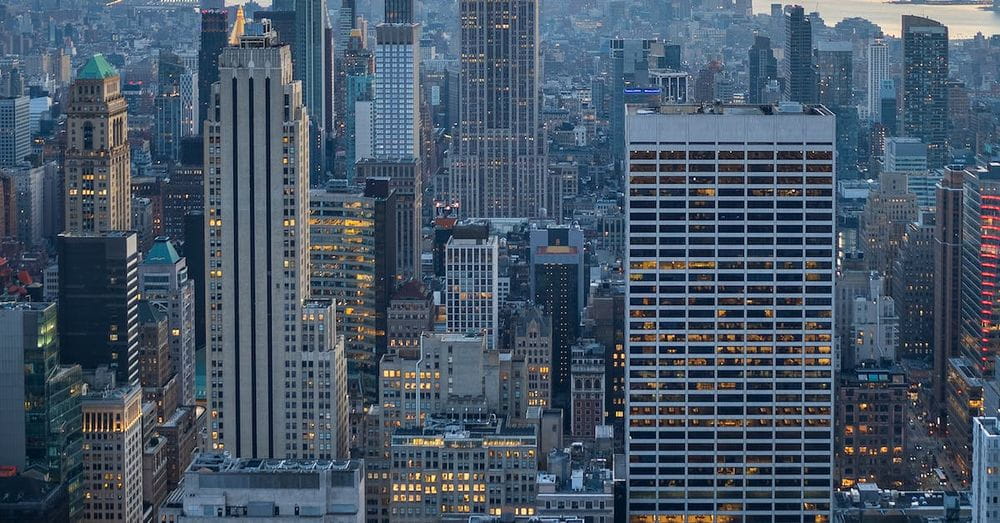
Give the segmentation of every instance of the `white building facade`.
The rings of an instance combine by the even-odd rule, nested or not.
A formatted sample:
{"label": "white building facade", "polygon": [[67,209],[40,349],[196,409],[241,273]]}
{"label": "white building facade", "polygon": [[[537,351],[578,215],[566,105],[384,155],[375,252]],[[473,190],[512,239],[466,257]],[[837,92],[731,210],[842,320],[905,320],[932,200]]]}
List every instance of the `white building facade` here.
{"label": "white building facade", "polygon": [[451,238],[447,244],[445,264],[447,331],[454,333],[482,333],[486,336],[488,348],[496,347],[497,330],[499,318],[499,253],[497,237],[490,235],[484,238]]}

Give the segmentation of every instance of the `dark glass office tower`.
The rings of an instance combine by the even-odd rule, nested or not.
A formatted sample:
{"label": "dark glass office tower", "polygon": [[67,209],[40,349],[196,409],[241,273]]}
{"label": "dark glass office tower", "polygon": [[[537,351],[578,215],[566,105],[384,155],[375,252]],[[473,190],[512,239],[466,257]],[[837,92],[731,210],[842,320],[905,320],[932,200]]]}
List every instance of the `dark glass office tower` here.
{"label": "dark glass office tower", "polygon": [[92,370],[105,365],[115,372],[117,386],[139,384],[138,353],[138,239],[135,232],[111,232],[103,235],[59,235],[57,243],[59,266],[59,310],[58,321],[61,344],[62,363],[79,363],[84,370]]}
{"label": "dark glass office tower", "polygon": [[[530,234],[530,254],[531,258],[530,275],[531,294],[536,304],[542,307],[552,320],[552,405],[568,413],[570,405],[571,347],[576,343],[579,333],[581,309],[585,306],[583,281],[584,269],[584,250],[583,231],[578,227],[561,226],[532,230]],[[570,416],[563,418],[568,421]]]}
{"label": "dark glass office tower", "polygon": [[786,45],[785,49],[784,74],[787,84],[787,96],[789,100],[808,104],[816,102],[817,94],[817,76],[813,58],[811,21],[805,15],[802,6],[791,6],[786,14]]}
{"label": "dark glass office tower", "polygon": [[749,97],[748,102],[752,104],[759,104],[764,102],[764,93],[769,82],[778,78],[777,63],[769,38],[762,36],[756,36],[753,46],[749,49]]}
{"label": "dark glass office tower", "polygon": [[[201,28],[198,75],[199,117],[202,121],[207,118],[212,84],[219,80],[218,57],[227,42],[227,15],[225,11],[220,9],[202,9],[201,14]],[[200,120],[195,127],[199,135],[203,132]]]}
{"label": "dark glass office tower", "polygon": [[901,135],[921,139],[928,147],[928,168],[940,168],[947,162],[948,104],[947,84],[948,74],[948,28],[935,20],[914,16],[903,16],[902,21],[904,63],[902,82]]}

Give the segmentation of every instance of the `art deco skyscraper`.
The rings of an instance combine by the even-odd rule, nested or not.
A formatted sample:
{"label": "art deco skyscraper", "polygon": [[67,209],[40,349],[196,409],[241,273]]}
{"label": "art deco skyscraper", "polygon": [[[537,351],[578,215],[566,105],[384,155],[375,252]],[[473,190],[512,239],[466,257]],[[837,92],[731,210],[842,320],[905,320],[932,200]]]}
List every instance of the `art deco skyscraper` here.
{"label": "art deco skyscraper", "polygon": [[[303,332],[305,303],[310,291],[309,270],[308,116],[305,109],[301,82],[293,81],[291,52],[287,45],[280,45],[268,23],[249,23],[237,46],[224,49],[220,57],[220,81],[213,86],[214,107],[210,108],[204,145],[205,159],[207,326],[208,340],[207,383],[212,446],[245,457],[331,458],[333,453],[315,438],[333,418],[327,395],[315,395],[316,401],[301,401],[298,379],[286,379],[286,373],[302,373],[307,366],[321,373],[331,365],[336,333],[324,332],[325,350],[319,350],[318,336]],[[309,306],[314,321],[320,304]],[[332,305],[325,301],[328,318],[334,314]]]}
{"label": "art deco skyscraper", "polygon": [[117,72],[101,54],[93,56],[78,73],[77,80],[71,85],[67,112],[67,145],[65,153],[66,217],[66,232],[77,234],[99,234],[111,231],[122,231],[131,229],[131,187],[130,152],[127,137],[127,104],[120,90],[120,79]]}
{"label": "art deco skyscraper", "polygon": [[835,115],[821,106],[718,106],[706,111],[695,105],[665,106],[655,110],[630,105],[625,127],[630,161],[626,203],[630,217],[626,283],[626,437],[629,468],[629,515],[633,520],[668,521],[685,515],[687,521],[825,521],[831,514],[833,371],[834,181]]}
{"label": "art deco skyscraper", "polygon": [[539,36],[537,0],[460,0],[461,46],[458,155],[453,164],[450,193],[459,201],[463,217],[535,217],[541,214],[546,191],[544,149],[538,112]]}
{"label": "art deco skyscraper", "polygon": [[936,21],[921,17],[905,15],[902,19],[903,45],[903,61],[901,119],[901,136],[920,138],[928,147],[928,167],[939,168],[947,163],[948,109],[948,28]]}

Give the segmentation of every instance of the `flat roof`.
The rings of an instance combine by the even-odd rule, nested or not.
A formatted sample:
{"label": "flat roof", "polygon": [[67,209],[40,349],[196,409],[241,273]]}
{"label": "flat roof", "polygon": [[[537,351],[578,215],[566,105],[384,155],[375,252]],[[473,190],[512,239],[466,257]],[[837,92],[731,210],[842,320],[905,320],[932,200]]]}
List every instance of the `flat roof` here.
{"label": "flat roof", "polygon": [[777,105],[713,104],[664,104],[660,105],[638,104],[629,104],[625,107],[629,116],[644,115],[702,115],[725,116],[768,116],[772,115],[779,116],[796,115],[835,116],[832,112],[823,105],[807,105],[794,102],[784,102]]}

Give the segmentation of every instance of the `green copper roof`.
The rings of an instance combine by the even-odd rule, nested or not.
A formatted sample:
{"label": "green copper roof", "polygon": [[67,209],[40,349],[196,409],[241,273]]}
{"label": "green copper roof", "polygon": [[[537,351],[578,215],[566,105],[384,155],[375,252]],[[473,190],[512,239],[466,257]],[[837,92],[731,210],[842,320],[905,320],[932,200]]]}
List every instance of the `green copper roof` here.
{"label": "green copper roof", "polygon": [[151,247],[145,260],[146,263],[155,264],[175,264],[181,258],[170,240],[164,237],[156,238],[152,247]]}
{"label": "green copper roof", "polygon": [[102,79],[119,75],[116,70],[107,60],[102,54],[94,54],[91,58],[78,72],[77,78],[82,79]]}

